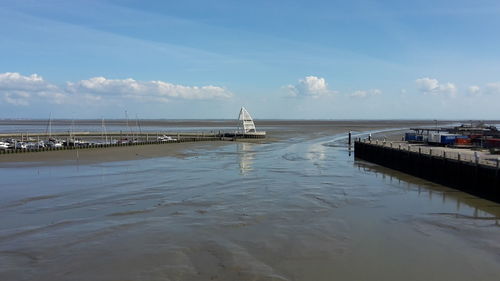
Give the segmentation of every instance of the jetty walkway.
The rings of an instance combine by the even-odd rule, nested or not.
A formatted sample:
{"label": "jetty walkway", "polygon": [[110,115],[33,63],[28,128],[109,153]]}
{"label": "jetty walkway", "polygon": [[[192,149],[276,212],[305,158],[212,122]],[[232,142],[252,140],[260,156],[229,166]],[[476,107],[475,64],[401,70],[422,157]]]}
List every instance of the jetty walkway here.
{"label": "jetty walkway", "polygon": [[434,146],[423,144],[413,143],[409,143],[405,141],[392,141],[370,140],[365,139],[357,141],[363,143],[390,149],[421,154],[443,159],[449,159],[481,165],[484,165],[499,168],[500,164],[500,155],[495,155],[485,151],[473,150],[469,148],[458,148]]}
{"label": "jetty walkway", "polygon": [[[160,133],[150,132],[129,134],[121,132],[109,132],[104,136],[96,132],[60,132],[49,135],[45,133],[22,133],[14,134],[12,133],[0,134],[0,139],[14,139],[18,142],[33,142],[37,143],[41,140],[46,140],[51,137],[53,137],[70,144],[56,147],[51,147],[47,146],[30,148],[0,149],[0,154],[20,153],[78,149],[101,148],[123,146],[132,146],[154,144],[163,144],[187,142],[214,141],[234,141],[238,139],[262,139],[266,137],[265,132],[248,133],[228,132],[219,131],[217,132],[180,132]],[[76,144],[74,140],[85,141]]]}

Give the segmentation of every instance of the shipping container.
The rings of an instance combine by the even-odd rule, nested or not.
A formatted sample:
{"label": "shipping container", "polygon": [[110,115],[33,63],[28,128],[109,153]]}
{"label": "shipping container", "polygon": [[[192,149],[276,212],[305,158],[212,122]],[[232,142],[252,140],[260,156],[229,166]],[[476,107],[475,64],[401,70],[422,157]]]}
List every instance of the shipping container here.
{"label": "shipping container", "polygon": [[499,148],[500,146],[500,139],[498,138],[492,138],[490,139],[486,139],[485,142],[485,146],[488,148]]}
{"label": "shipping container", "polygon": [[431,133],[429,136],[428,143],[433,144],[448,145],[453,145],[457,136],[456,134],[440,133]]}
{"label": "shipping container", "polygon": [[455,140],[455,145],[472,145],[472,141],[469,137],[465,136],[457,136]]}
{"label": "shipping container", "polygon": [[405,141],[416,141],[417,139],[416,133],[411,132],[407,132],[406,134],[405,132]]}
{"label": "shipping container", "polygon": [[440,143],[440,144],[445,145],[450,145],[454,144],[455,140],[457,136],[456,135],[448,134],[441,134]]}
{"label": "shipping container", "polygon": [[439,133],[430,133],[428,137],[428,142],[432,144],[439,144],[441,141],[441,134]]}

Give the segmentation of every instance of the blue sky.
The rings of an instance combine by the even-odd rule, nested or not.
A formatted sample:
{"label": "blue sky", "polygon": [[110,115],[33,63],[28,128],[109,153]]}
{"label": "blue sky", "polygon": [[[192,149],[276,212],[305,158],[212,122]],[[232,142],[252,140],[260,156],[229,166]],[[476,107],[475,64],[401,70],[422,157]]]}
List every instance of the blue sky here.
{"label": "blue sky", "polygon": [[110,0],[106,1],[21,0],[17,1],[0,1],[0,118],[45,118],[49,115],[62,118],[123,118],[125,110],[142,118],[234,118],[243,104],[257,118],[350,119],[500,119],[500,1],[371,1],[153,1]]}

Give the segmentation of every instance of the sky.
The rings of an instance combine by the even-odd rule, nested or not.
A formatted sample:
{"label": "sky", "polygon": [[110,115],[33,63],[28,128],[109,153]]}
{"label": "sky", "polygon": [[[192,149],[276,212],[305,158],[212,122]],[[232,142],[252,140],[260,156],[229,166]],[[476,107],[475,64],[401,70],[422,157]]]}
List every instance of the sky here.
{"label": "sky", "polygon": [[93,0],[0,0],[0,118],[124,118],[126,113],[141,118],[188,119],[218,119],[237,118],[240,106],[245,106],[255,119],[500,119],[500,1],[431,0],[409,1],[387,0],[319,1],[280,1],[189,0],[177,1]]}

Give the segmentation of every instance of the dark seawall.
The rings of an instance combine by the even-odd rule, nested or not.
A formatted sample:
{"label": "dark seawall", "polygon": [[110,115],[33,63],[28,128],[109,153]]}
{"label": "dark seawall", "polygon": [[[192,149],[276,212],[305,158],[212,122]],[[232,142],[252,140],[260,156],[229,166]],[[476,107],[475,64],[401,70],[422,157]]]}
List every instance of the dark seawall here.
{"label": "dark seawall", "polygon": [[500,170],[496,167],[478,164],[421,153],[382,146],[374,144],[355,141],[355,157],[415,176],[440,184],[447,186],[490,200],[500,203]]}

